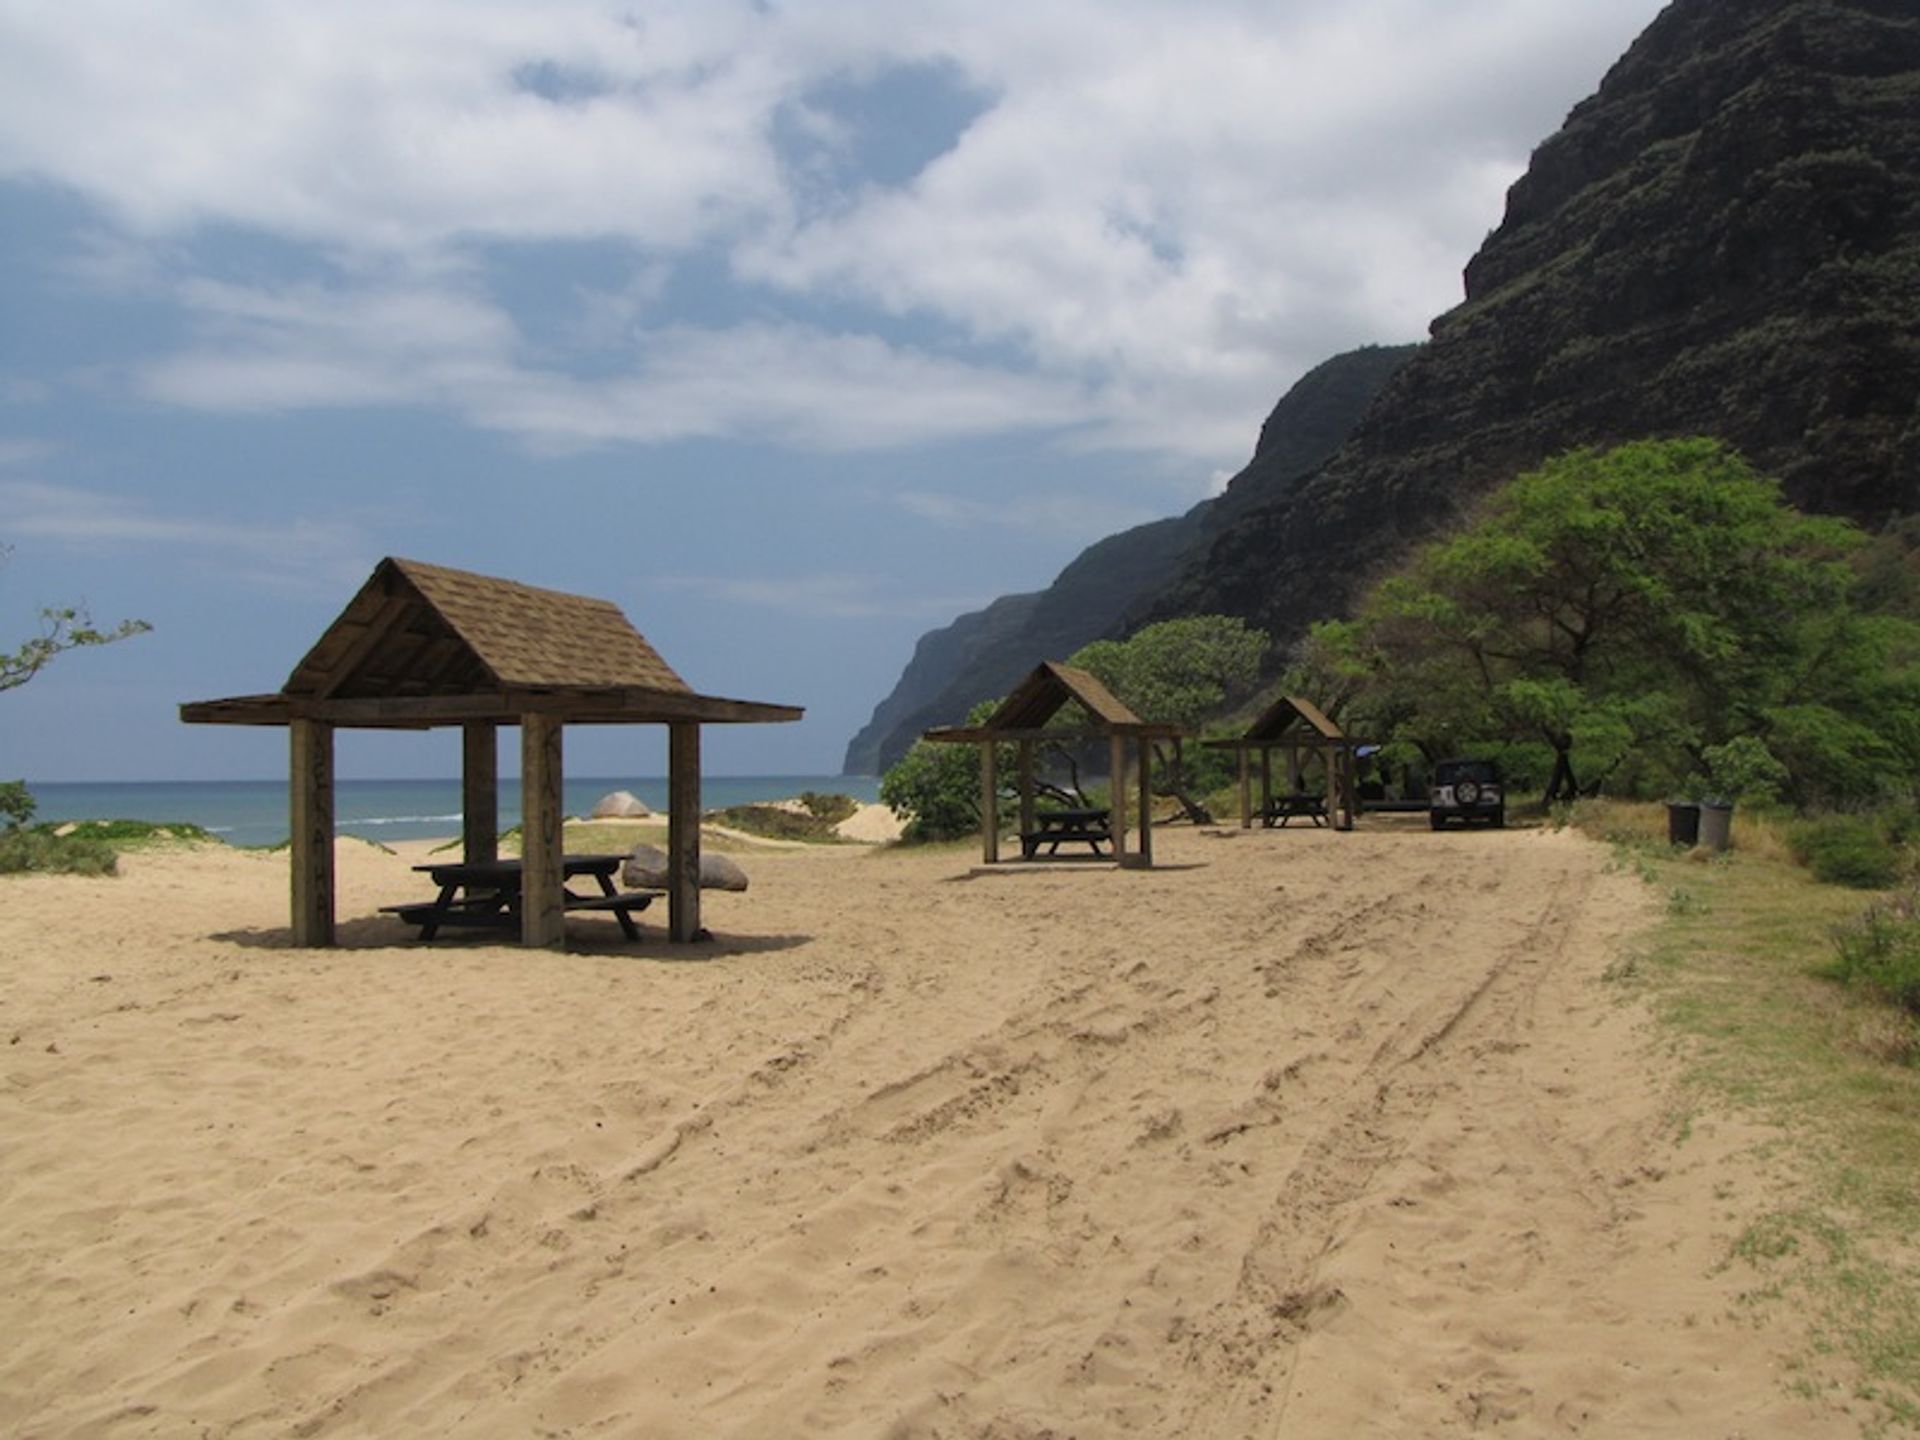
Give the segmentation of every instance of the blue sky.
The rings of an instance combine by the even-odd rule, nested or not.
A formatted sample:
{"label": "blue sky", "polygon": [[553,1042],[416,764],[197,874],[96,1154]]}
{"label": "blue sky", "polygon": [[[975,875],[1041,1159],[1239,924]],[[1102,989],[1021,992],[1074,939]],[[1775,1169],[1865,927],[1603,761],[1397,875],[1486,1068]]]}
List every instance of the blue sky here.
{"label": "blue sky", "polygon": [[[1043,587],[1087,542],[1192,505],[1242,465],[1271,403],[1310,365],[1354,345],[1412,340],[1459,297],[1459,276],[1529,156],[1660,8],[1656,0],[1245,0],[787,4],[634,0],[0,0],[0,544],[0,649],[27,638],[41,605],[84,602],[99,621],[146,617],[153,634],[70,657],[0,699],[0,779],[268,778],[284,769],[284,734],[179,725],[179,701],[273,690],[383,555],[395,554],[613,599],[698,690],[808,707],[803,724],[710,730],[707,766],[720,773],[828,773],[926,631],[1003,593]],[[455,774],[458,744],[446,735],[346,738],[345,775]],[[663,746],[653,731],[570,731],[568,769],[581,774],[658,774]]]}

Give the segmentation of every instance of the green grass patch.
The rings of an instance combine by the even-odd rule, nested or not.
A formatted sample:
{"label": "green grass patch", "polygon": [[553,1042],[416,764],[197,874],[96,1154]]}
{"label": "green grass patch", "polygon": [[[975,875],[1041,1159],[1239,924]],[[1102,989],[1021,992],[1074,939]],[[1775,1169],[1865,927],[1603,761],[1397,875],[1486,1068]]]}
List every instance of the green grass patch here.
{"label": "green grass patch", "polygon": [[126,819],[44,822],[34,827],[37,832],[57,835],[72,839],[102,842],[123,849],[147,845],[223,843],[220,838],[199,825],[183,822],[154,822]]}
{"label": "green grass patch", "polygon": [[[1612,967],[1608,979],[1643,992],[1665,1024],[1686,1036],[1690,1081],[1698,1094],[1731,1102],[1780,1127],[1784,1139],[1773,1157],[1791,1160],[1793,1201],[1755,1221],[1732,1249],[1763,1278],[1754,1294],[1783,1296],[1809,1316],[1817,1356],[1838,1357],[1857,1379],[1844,1399],[1869,1416],[1864,1433],[1885,1435],[1920,1423],[1920,1244],[1920,1081],[1914,1016],[1890,1002],[1882,974],[1907,977],[1908,956],[1920,953],[1910,902],[1883,902],[1869,921],[1858,890],[1822,882],[1763,837],[1752,847],[1714,858],[1666,846],[1661,806],[1576,806],[1572,822],[1613,845],[1616,867],[1637,875],[1667,899],[1662,917],[1637,951]],[[1862,958],[1844,961],[1849,944]]]}

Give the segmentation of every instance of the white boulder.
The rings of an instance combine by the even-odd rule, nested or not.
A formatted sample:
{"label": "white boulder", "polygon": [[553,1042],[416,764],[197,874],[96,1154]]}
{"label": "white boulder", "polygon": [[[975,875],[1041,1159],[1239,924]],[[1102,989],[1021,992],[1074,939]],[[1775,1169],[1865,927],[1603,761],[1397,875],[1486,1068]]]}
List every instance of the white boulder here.
{"label": "white boulder", "polygon": [[607,794],[598,801],[592,811],[592,818],[602,819],[646,818],[653,813],[645,803],[629,791],[622,790]]}
{"label": "white boulder", "polygon": [[[665,889],[667,885],[668,855],[659,846],[637,845],[630,853],[622,870],[622,885],[629,889]],[[699,887],[744,892],[748,887],[748,877],[742,868],[729,857],[721,854],[703,852],[701,856]]]}

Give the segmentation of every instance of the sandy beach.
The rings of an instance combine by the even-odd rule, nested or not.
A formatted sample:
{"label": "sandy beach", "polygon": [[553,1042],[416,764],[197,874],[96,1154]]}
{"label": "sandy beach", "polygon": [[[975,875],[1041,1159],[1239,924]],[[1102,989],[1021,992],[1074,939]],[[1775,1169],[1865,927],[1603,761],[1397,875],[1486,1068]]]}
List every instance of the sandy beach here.
{"label": "sandy beach", "polygon": [[421,946],[378,906],[419,896],[421,848],[339,844],[341,948],[288,949],[285,856],[204,848],[130,854],[117,881],[25,876],[0,883],[0,1265],[0,1431],[19,1437],[114,1436],[1165,1437],[1510,1435],[1816,1437],[1856,1432],[1788,1389],[1792,1315],[1744,1300],[1755,1279],[1728,1249],[1769,1183],[1748,1152],[1762,1136],[1736,1117],[1682,1110],[1675,1062],[1634,1000],[1604,978],[1649,918],[1647,895],[1590,841],[1546,830],[1445,834],[1377,821],[1354,833],[1165,829],[1150,874],[1084,864],[978,866],[975,851],[786,846],[740,854],[753,888],[706,899],[712,945],[671,948],[653,911],[635,948],[606,916],[574,917],[565,954],[466,939]]}

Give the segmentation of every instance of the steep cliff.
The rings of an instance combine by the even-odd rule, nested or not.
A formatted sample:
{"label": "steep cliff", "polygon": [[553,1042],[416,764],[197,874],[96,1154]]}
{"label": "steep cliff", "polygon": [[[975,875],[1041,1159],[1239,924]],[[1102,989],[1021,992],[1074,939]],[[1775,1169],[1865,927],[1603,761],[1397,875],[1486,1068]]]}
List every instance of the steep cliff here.
{"label": "steep cliff", "polygon": [[1286,638],[1346,606],[1369,575],[1458,515],[1489,487],[1567,447],[1683,433],[1720,435],[1782,481],[1797,504],[1875,524],[1920,506],[1920,9],[1909,0],[1674,0],[1547,143],[1509,193],[1505,220],[1466,269],[1466,302],[1434,323],[1431,342],[1392,379],[1347,443],[1323,468],[1291,485],[1261,487],[1165,589],[1130,613],[1129,626],[1171,615],[1220,611],[1244,616]]}
{"label": "steep cliff", "polygon": [[1334,452],[1382,387],[1418,347],[1366,347],[1331,359],[1303,376],[1278,402],[1262,427],[1253,458],[1218,498],[1202,502],[1184,515],[1143,525],[1100,541],[1083,552],[1043,591],[1005,597],[923,637],[894,689],[847,748],[843,774],[875,774],[891,766],[926,727],[959,721],[977,701],[1002,694],[1041,659],[1063,659],[1090,641],[1114,632],[1128,612],[1162,591],[1249,507],[1308,475]]}

